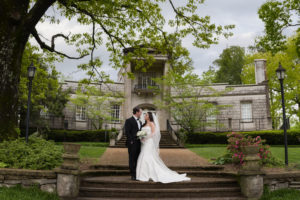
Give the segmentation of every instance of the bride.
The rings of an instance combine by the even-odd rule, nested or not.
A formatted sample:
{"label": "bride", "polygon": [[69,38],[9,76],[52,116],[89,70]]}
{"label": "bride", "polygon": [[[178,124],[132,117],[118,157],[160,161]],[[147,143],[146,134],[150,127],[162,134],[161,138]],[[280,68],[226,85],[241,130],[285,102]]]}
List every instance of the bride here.
{"label": "bride", "polygon": [[160,130],[158,121],[155,115],[151,112],[147,112],[145,116],[145,122],[146,120],[145,126],[141,129],[146,132],[147,132],[147,136],[141,139],[142,144],[141,151],[138,158],[136,173],[136,179],[142,181],[149,181],[150,179],[155,182],[169,183],[173,182],[186,181],[192,180],[188,177],[186,177],[186,174],[179,174],[176,172],[169,169],[164,163],[161,159],[159,155],[159,143],[161,135],[160,134]]}

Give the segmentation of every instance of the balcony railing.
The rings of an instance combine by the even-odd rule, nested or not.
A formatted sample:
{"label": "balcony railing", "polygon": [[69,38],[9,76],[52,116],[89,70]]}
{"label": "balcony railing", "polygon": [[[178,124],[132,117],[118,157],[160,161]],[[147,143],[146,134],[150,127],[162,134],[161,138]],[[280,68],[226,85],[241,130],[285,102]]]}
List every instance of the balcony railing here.
{"label": "balcony railing", "polygon": [[134,88],[134,92],[138,94],[150,94],[148,93],[152,94],[158,91],[159,89],[159,85],[154,85],[140,84],[136,84]]}
{"label": "balcony railing", "polygon": [[[242,119],[237,119],[226,118],[222,119],[217,119],[213,121],[211,120],[202,120],[198,123],[200,123],[199,130],[196,131],[203,132],[210,131],[214,132],[218,132],[239,131],[253,131],[258,130],[277,129],[281,127],[279,127],[280,121],[279,123],[280,118],[274,118],[273,121],[273,128],[272,126],[272,122],[271,118],[251,118],[251,121],[246,121]],[[170,121],[169,124],[176,131],[180,129],[181,128],[179,124],[178,124],[174,121]]]}

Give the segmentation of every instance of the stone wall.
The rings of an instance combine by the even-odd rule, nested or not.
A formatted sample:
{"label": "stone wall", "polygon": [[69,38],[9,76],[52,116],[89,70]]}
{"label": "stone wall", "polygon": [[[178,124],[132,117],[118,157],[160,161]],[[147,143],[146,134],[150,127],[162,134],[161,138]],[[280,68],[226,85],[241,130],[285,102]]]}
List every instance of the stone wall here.
{"label": "stone wall", "polygon": [[272,173],[266,174],[266,176],[264,178],[264,183],[271,191],[286,188],[291,188],[300,190],[300,171],[296,171],[298,172],[290,172]]}
{"label": "stone wall", "polygon": [[14,169],[0,168],[0,187],[9,187],[20,184],[24,187],[30,187],[28,186],[38,185],[41,190],[53,193],[54,192],[56,192],[57,180],[57,176],[55,172],[54,171],[46,170],[36,170],[18,169]]}

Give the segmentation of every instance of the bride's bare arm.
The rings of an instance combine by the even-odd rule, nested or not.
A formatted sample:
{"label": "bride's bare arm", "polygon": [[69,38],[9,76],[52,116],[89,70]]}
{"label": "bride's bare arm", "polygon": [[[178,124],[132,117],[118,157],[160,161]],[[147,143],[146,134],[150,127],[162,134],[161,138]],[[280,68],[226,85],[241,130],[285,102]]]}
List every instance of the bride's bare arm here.
{"label": "bride's bare arm", "polygon": [[151,132],[152,133],[145,138],[146,139],[148,139],[154,136],[155,132],[155,127],[154,123],[150,122],[149,127],[150,125]]}
{"label": "bride's bare arm", "polygon": [[150,123],[151,131],[151,135],[152,137],[155,133],[155,126],[153,122]]}

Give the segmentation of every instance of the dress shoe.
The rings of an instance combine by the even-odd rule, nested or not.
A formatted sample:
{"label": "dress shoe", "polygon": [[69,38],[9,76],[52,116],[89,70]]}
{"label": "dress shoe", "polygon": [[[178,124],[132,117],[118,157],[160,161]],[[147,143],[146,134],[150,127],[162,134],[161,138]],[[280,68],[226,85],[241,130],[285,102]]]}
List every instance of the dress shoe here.
{"label": "dress shoe", "polygon": [[131,175],[131,180],[136,180],[136,177],[132,176]]}

